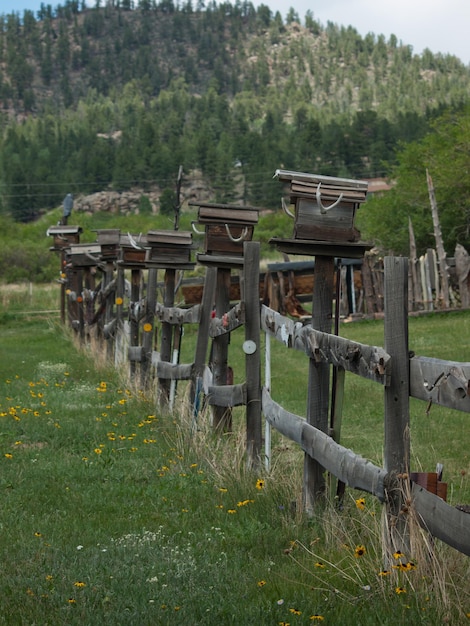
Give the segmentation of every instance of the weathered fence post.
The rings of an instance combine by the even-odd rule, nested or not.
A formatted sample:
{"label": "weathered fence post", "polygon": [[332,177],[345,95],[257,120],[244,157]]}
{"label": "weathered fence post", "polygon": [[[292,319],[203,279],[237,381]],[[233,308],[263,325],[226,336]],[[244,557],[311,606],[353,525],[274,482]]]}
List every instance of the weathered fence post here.
{"label": "weathered fence post", "polygon": [[122,264],[117,264],[116,285],[115,303],[116,307],[116,321],[115,344],[115,351],[114,358],[116,367],[122,360],[122,345],[124,341],[124,315],[123,311],[124,307],[125,283],[125,274]]}
{"label": "weathered fence post", "polygon": [[144,321],[142,333],[142,342],[141,379],[141,385],[143,389],[148,385],[152,358],[152,354],[154,333],[154,322],[156,301],[157,281],[157,269],[151,267],[148,271]]}
{"label": "weathered fence post", "polygon": [[[228,384],[228,347],[231,336],[227,333],[214,337],[212,350],[213,384],[216,386]],[[231,273],[230,268],[226,268],[218,267],[217,272],[215,303],[215,312],[216,316],[221,318],[226,314],[230,307],[230,295]],[[232,428],[232,411],[231,407],[213,405],[213,427],[215,431],[226,432],[230,432]]]}
{"label": "weathered fence post", "polygon": [[200,394],[202,389],[202,382],[206,365],[207,350],[209,341],[209,331],[212,309],[214,304],[217,275],[217,269],[213,266],[207,267],[201,304],[200,320],[196,344],[194,364],[194,376],[192,382],[190,397],[194,416],[197,416],[199,409]]}
{"label": "weathered fence post", "polygon": [[[316,256],[312,308],[312,327],[323,332],[330,333],[332,328],[334,289],[335,261],[333,256]],[[307,422],[325,433],[328,432],[330,389],[330,365],[324,362],[317,363],[314,359],[310,359],[309,368],[309,376],[307,414]],[[311,514],[315,501],[325,496],[325,485],[324,468],[308,455],[305,455],[304,466],[304,504],[306,512]]]}
{"label": "weathered fence post", "polygon": [[244,291],[245,313],[245,340],[243,347],[245,352],[247,405],[246,410],[247,462],[250,467],[257,467],[260,461],[261,441],[262,437],[261,420],[261,386],[260,345],[260,312],[259,279],[260,244],[256,242],[244,242]]}
{"label": "weathered fence post", "polygon": [[[161,328],[160,357],[162,361],[170,362],[172,355],[172,339],[173,329],[171,324],[167,322],[162,322]],[[175,275],[176,273],[174,269],[166,269],[164,277],[164,288],[163,303],[165,307],[174,307],[175,285]],[[159,379],[159,399],[161,404],[168,405],[170,391],[171,381],[167,379]]]}
{"label": "weathered fence post", "polygon": [[[103,280],[103,294],[105,294],[106,300],[105,304],[104,325],[104,329],[109,329],[113,320],[113,316],[115,295],[115,291],[114,289],[110,291],[114,278],[114,263],[108,260],[105,265]],[[106,359],[109,361],[113,356],[113,344],[114,340],[112,332],[105,332],[106,350]]]}
{"label": "weathered fence post", "polygon": [[[141,289],[141,269],[131,268],[131,285],[130,308],[130,348],[136,348],[139,344],[139,317],[138,304],[140,299]],[[135,358],[130,358],[130,374],[132,379],[135,375],[136,371],[136,362]]]}
{"label": "weathered fence post", "polygon": [[390,385],[385,388],[385,418],[384,429],[385,441],[384,464],[388,477],[387,491],[386,496],[390,546],[392,552],[398,550],[405,552],[408,544],[406,516],[402,514],[404,499],[403,483],[409,476],[410,450],[409,427],[409,361],[408,338],[408,311],[407,307],[408,297],[408,259],[403,257],[385,257],[384,262],[385,277],[384,290],[385,314],[384,330],[385,338],[385,349],[391,358],[391,376]]}

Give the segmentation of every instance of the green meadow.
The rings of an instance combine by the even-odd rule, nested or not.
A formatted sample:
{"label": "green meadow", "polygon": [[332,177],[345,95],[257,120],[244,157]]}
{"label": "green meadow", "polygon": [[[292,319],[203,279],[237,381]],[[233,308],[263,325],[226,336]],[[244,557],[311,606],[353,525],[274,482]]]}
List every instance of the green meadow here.
{"label": "green meadow", "polygon": [[[413,526],[412,554],[398,555],[392,568],[384,565],[381,530],[382,509],[372,496],[347,489],[343,509],[326,506],[307,519],[301,512],[302,455],[293,444],[274,433],[271,470],[248,471],[244,462],[243,410],[235,410],[233,434],[214,437],[206,410],[195,419],[188,407],[186,387],[179,383],[174,413],[160,411],[153,392],[141,392],[123,370],[112,368],[89,346],[81,346],[58,321],[58,285],[40,288],[28,286],[0,288],[0,530],[0,552],[3,564],[0,575],[0,625],[64,624],[129,626],[178,625],[381,624],[463,624],[470,618],[469,559]],[[449,502],[453,505],[470,501],[469,415],[411,401],[412,470],[433,471],[437,462],[443,463]],[[383,425],[383,388],[353,376],[347,377],[341,443],[377,463],[382,465]],[[410,348],[417,354],[459,361],[470,361],[470,311],[410,318]],[[303,355],[273,344],[272,396],[288,409],[301,415],[305,413],[308,365]],[[340,334],[361,342],[383,346],[383,323],[375,321],[342,325]],[[236,381],[243,380],[242,331],[235,331],[229,348]],[[196,329],[188,327],[183,339],[182,363],[191,361]]]}

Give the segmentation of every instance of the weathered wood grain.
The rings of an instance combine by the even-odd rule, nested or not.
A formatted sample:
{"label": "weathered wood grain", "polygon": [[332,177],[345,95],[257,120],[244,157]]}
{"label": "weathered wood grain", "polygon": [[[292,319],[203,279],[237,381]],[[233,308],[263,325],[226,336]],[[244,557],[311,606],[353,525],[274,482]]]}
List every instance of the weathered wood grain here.
{"label": "weathered wood grain", "polygon": [[162,380],[168,381],[171,380],[192,380],[194,373],[194,363],[184,364],[173,363],[161,360],[161,355],[157,352],[154,351],[152,355],[152,361],[156,368],[157,377]]}
{"label": "weathered wood grain", "polygon": [[420,356],[410,358],[410,396],[450,408],[470,413],[470,362],[455,362]]}
{"label": "weathered wood grain", "polygon": [[386,351],[379,347],[370,346],[317,330],[290,319],[263,305],[261,311],[261,327],[266,332],[288,347],[303,351],[318,362],[327,362],[363,377],[380,383],[386,386],[390,384],[390,376],[391,360]]}
{"label": "weathered wood grain", "polygon": [[337,443],[329,436],[308,423],[301,417],[287,411],[272,399],[267,389],[263,387],[262,398],[262,404],[263,412],[268,422],[282,434],[300,445],[304,451],[326,469],[334,474],[340,480],[350,487],[360,489],[376,496],[380,501],[384,501],[384,483],[386,476],[386,471]]}
{"label": "weathered wood grain", "polygon": [[215,317],[211,319],[210,326],[210,335],[212,338],[229,333],[244,324],[245,320],[245,305],[243,301],[241,301],[221,317]]}
{"label": "weathered wood grain", "polygon": [[426,490],[415,483],[412,483],[412,492],[413,504],[420,524],[429,531],[431,535],[443,541],[466,555],[470,556],[470,514],[455,508],[449,505],[442,499]]}
{"label": "weathered wood grain", "polygon": [[246,383],[235,385],[225,385],[209,386],[207,399],[209,404],[216,407],[231,407],[243,405],[246,405],[247,398]]}
{"label": "weathered wood grain", "polygon": [[200,323],[201,304],[198,304],[186,309],[175,307],[165,307],[162,303],[157,303],[155,307],[155,315],[159,321],[168,323],[174,325],[179,325],[189,323]]}
{"label": "weathered wood grain", "polygon": [[249,349],[245,352],[246,391],[246,454],[248,466],[252,468],[259,467],[262,439],[261,400],[260,310],[259,285],[260,242],[245,242],[244,247],[245,264],[244,269],[244,292],[246,312],[245,329],[245,340],[253,350]]}

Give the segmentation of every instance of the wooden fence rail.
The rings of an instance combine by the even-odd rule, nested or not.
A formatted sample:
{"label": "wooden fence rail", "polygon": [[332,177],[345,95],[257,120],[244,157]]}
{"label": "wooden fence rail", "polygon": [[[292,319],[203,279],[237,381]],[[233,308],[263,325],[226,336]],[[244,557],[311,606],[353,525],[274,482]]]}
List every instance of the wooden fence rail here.
{"label": "wooden fence rail", "polygon": [[[295,321],[260,303],[259,243],[246,241],[243,245],[243,258],[226,260],[219,266],[210,254],[202,255],[207,266],[201,301],[190,308],[174,307],[175,269],[166,269],[163,302],[157,302],[157,267],[130,264],[131,280],[127,315],[130,331],[128,353],[131,375],[140,374],[141,384],[149,384],[155,376],[172,408],[171,390],[180,379],[190,381],[193,410],[197,412],[202,394],[213,410],[215,424],[224,424],[223,417],[233,406],[246,406],[246,444],[248,465],[260,464],[263,413],[266,421],[265,436],[268,447],[272,427],[299,445],[305,454],[304,479],[304,503],[307,510],[314,505],[321,491],[325,472],[332,474],[344,485],[370,493],[386,504],[388,515],[398,521],[403,503],[398,477],[409,475],[409,397],[470,413],[470,364],[409,355],[407,322],[409,297],[407,259],[386,256],[383,269],[374,275],[373,265],[368,263],[371,289],[380,282],[385,323],[385,348],[354,342],[331,333],[332,306],[335,265],[333,257],[316,257],[312,321]],[[91,265],[93,258],[104,277],[100,289],[96,288],[87,264],[70,274],[69,321],[83,340],[86,326],[96,324],[108,357],[127,342],[123,341],[125,289],[123,268],[118,266],[115,278],[111,262],[102,263],[94,257],[83,262]],[[382,385],[384,392],[384,468],[378,467],[340,444],[341,405],[344,397],[345,371]],[[306,400],[306,418],[291,413],[271,399],[270,356],[266,358],[266,385],[261,385],[261,348],[260,334],[264,331],[267,351],[272,337],[289,349],[294,349],[309,359],[309,391]],[[412,498],[420,522],[431,534],[470,556],[470,515],[445,503],[443,499],[412,483]],[[243,326],[245,330],[245,382],[235,385],[227,379],[227,353],[230,333]],[[171,355],[172,338],[181,337],[180,330],[184,324],[198,324],[198,330],[193,362],[182,364]],[[235,261],[241,270],[239,303],[230,306],[230,268]],[[330,368],[335,376],[335,425],[329,427],[325,420],[330,407]],[[406,541],[406,530],[396,523],[397,536],[390,538],[394,547]],[[160,350],[153,346],[156,334],[154,321],[162,326]],[[208,362],[208,345],[213,339],[212,363]],[[148,280],[144,280],[144,270],[148,270]]]}
{"label": "wooden fence rail", "polygon": [[[393,407],[387,418],[387,398],[385,404],[386,468],[380,468],[340,445],[328,434],[308,423],[306,419],[287,411],[272,399],[270,389],[264,386],[262,394],[263,413],[269,425],[297,444],[312,458],[346,485],[371,493],[381,501],[387,502],[388,511],[397,519],[403,502],[397,476],[409,475],[407,441],[409,396],[470,413],[470,364],[414,356],[409,358],[407,341],[406,280],[406,263],[399,259],[387,258],[385,280],[390,295],[385,299],[386,340],[398,357],[394,365],[394,357],[381,348],[349,341],[291,320],[263,305],[261,309],[261,326],[268,338],[273,337],[286,347],[302,351],[316,362],[323,361],[381,384]],[[418,520],[430,533],[470,557],[470,514],[450,506],[443,499],[412,483],[412,496]],[[393,545],[406,540],[406,530],[402,528],[398,537],[392,538]],[[400,419],[396,419],[395,406],[399,407]],[[404,348],[406,352],[406,361],[403,366]],[[397,334],[397,323],[401,329]],[[387,447],[387,428],[389,440]]]}

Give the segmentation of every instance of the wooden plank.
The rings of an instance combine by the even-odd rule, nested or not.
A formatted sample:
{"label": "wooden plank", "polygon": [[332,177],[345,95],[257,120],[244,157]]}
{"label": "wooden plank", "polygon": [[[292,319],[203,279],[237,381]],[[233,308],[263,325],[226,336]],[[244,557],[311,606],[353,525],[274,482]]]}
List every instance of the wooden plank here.
{"label": "wooden plank", "polygon": [[391,478],[387,493],[387,505],[389,553],[392,553],[398,549],[405,552],[409,546],[409,529],[404,515],[400,515],[404,502],[404,492],[399,487],[398,475],[409,474],[410,447],[409,382],[408,312],[407,308],[408,298],[408,259],[403,257],[385,257],[384,262],[385,279],[384,286],[384,298],[385,320],[384,324],[385,348],[392,358],[390,385],[385,388],[384,443],[384,467]]}
{"label": "wooden plank", "polygon": [[249,209],[237,207],[226,208],[216,207],[218,208],[200,206],[198,214],[198,221],[202,224],[206,223],[233,224],[240,224],[244,225],[257,224],[259,211],[255,209]]}
{"label": "wooden plank", "polygon": [[362,377],[382,384],[386,387],[390,385],[391,379],[391,357],[386,351],[379,347],[366,345],[337,336],[318,331],[307,326],[302,329],[297,333],[297,337],[302,339],[305,346],[306,353],[318,363],[327,362],[351,372]]}
{"label": "wooden plank", "polygon": [[[228,347],[230,338],[228,334],[225,334],[214,337],[212,345],[212,360],[213,378],[214,386],[225,386],[228,381]],[[217,268],[217,284],[215,296],[215,308],[216,316],[220,318],[230,309],[230,301],[229,297],[230,289],[230,269],[222,268]],[[230,432],[232,428],[232,413],[228,404],[218,405],[214,402],[212,406],[213,428],[215,432]]]}
{"label": "wooden plank", "polygon": [[128,358],[131,363],[140,362],[142,361],[142,357],[143,351],[141,346],[129,346],[128,351]]}
{"label": "wooden plank", "polygon": [[322,332],[292,320],[263,305],[261,309],[261,328],[282,343],[288,347],[304,351],[318,362],[325,361],[365,378],[378,382],[386,386],[390,384],[390,355],[380,347],[370,346],[349,340],[342,337]]}
{"label": "wooden plank", "polygon": [[242,253],[238,256],[230,256],[226,254],[205,254],[197,253],[197,259],[202,265],[211,266],[218,268],[224,268],[228,269],[233,268],[239,268],[243,267],[244,261]]}
{"label": "wooden plank", "polygon": [[[167,322],[163,322],[161,326],[160,341],[161,361],[171,362],[172,350],[173,329],[171,324]],[[164,279],[164,286],[163,302],[164,306],[169,308],[173,307],[174,303],[176,272],[174,269],[166,269]],[[167,379],[162,379],[159,379],[159,399],[162,404],[168,404],[169,398],[170,386]]]}
{"label": "wooden plank", "polygon": [[130,343],[129,352],[130,370],[131,378],[135,375],[136,367],[136,362],[141,360],[131,356],[132,354],[131,350],[137,351],[139,340],[139,303],[141,290],[142,274],[140,269],[131,269],[131,292],[129,309],[130,327]]}
{"label": "wooden plank", "polygon": [[214,408],[230,408],[235,406],[246,405],[247,400],[246,383],[235,385],[225,385],[209,386],[207,400],[208,400],[208,404],[214,406]]}
{"label": "wooden plank", "polygon": [[444,308],[449,308],[450,301],[449,290],[449,280],[447,260],[447,256],[444,247],[437,204],[433,182],[428,170],[426,168],[426,175],[428,191],[430,200],[433,223],[434,233],[439,264],[439,272],[442,294],[443,303]]}
{"label": "wooden plank", "polygon": [[265,416],[271,425],[282,434],[301,446],[305,453],[316,460],[319,464],[332,473],[340,480],[350,487],[362,490],[372,494],[384,502],[384,485],[386,477],[386,471],[337,443],[329,436],[308,423],[301,417],[287,411],[272,399],[267,389],[263,387],[262,396],[262,409]]}
{"label": "wooden plank", "polygon": [[460,362],[448,361],[427,357],[417,356],[410,359],[410,395],[415,398],[450,408],[470,413],[470,362]]}
{"label": "wooden plank", "polygon": [[353,259],[354,258],[362,258],[367,250],[372,249],[372,244],[361,242],[350,242],[346,241],[342,242],[320,241],[320,240],[276,238],[269,239],[269,243],[274,244],[279,251],[288,254],[314,256],[317,258],[320,256],[330,256]]}
{"label": "wooden plank", "polygon": [[241,326],[245,323],[245,305],[243,301],[241,301],[232,308],[220,318],[216,317],[212,318],[210,324],[210,336],[213,338],[230,332]]}
{"label": "wooden plank", "polygon": [[188,203],[190,207],[195,207],[207,209],[237,210],[244,211],[251,211],[259,213],[259,208],[247,205],[238,205],[223,203],[217,203],[197,202]]}
{"label": "wooden plank", "polygon": [[152,268],[148,271],[147,284],[147,290],[145,302],[145,313],[142,328],[142,336],[141,340],[143,357],[141,363],[141,383],[142,389],[146,387],[150,381],[150,367],[152,355],[152,351],[155,334],[154,324],[155,310],[157,299],[157,270]]}
{"label": "wooden plank", "polygon": [[120,229],[101,229],[96,231],[97,233],[97,240],[100,245],[118,245],[120,238]]}
{"label": "wooden plank", "polygon": [[470,307],[470,256],[466,249],[462,245],[457,243],[455,250],[455,267],[459,286],[459,290],[461,301],[461,305],[464,309]]}
{"label": "wooden plank", "polygon": [[244,246],[245,265],[244,270],[244,293],[246,310],[245,337],[244,349],[245,355],[246,387],[246,441],[247,463],[250,468],[259,467],[261,459],[262,431],[261,408],[261,371],[260,336],[260,309],[259,286],[260,242],[247,242]]}
{"label": "wooden plank", "polygon": [[422,526],[428,530],[432,536],[437,538],[466,555],[470,557],[470,514],[455,508],[449,505],[442,499],[426,490],[415,483],[412,483],[412,493],[413,505],[416,512],[418,520]]}
{"label": "wooden plank", "polygon": [[194,363],[188,364],[181,364],[162,361],[159,354],[154,352],[153,355],[153,361],[156,365],[156,370],[158,379],[167,381],[170,380],[188,380],[192,379],[194,371]]}
{"label": "wooden plank", "polygon": [[[333,256],[316,257],[314,290],[313,294],[311,327],[315,329],[330,333],[332,328],[334,288],[335,260]],[[309,424],[324,433],[328,433],[329,419],[330,381],[330,366],[328,362],[317,362],[314,358],[309,358],[309,375],[307,397],[307,420]],[[325,467],[310,455],[306,455],[304,459],[304,506],[307,513],[312,514],[314,505],[326,495]]]}
{"label": "wooden plank", "polygon": [[279,179],[277,180],[290,182],[294,180],[305,182],[320,182],[323,184],[332,184],[359,189],[368,189],[368,182],[360,180],[340,178],[315,174],[278,169],[273,176]]}
{"label": "wooden plank", "polygon": [[189,323],[197,323],[200,321],[201,313],[201,305],[197,304],[191,307],[186,309],[175,307],[167,307],[160,303],[156,303],[155,310],[155,314],[159,321],[165,322],[173,325],[177,325]]}
{"label": "wooden plank", "polygon": [[187,247],[192,245],[192,233],[188,231],[180,231],[158,230],[150,230],[147,234],[147,242],[150,244],[156,243],[161,244],[167,244],[175,246],[185,246]]}
{"label": "wooden plank", "polygon": [[206,365],[206,361],[209,338],[209,326],[215,297],[217,269],[214,267],[207,268],[201,305],[200,320],[196,344],[194,364],[194,375],[190,391],[190,396],[195,416],[197,415],[199,404],[199,397],[202,387],[202,382]]}

